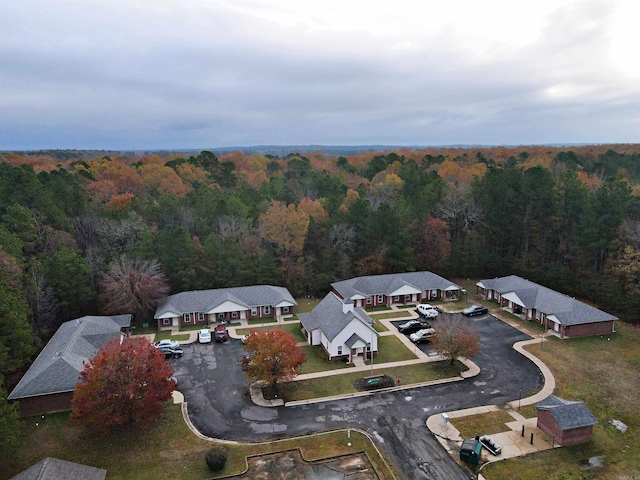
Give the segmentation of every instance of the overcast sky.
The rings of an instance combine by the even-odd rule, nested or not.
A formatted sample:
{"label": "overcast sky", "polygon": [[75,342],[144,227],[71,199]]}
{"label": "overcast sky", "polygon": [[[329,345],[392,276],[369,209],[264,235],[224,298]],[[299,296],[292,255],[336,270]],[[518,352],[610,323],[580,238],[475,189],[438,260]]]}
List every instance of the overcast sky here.
{"label": "overcast sky", "polygon": [[224,0],[0,0],[0,150],[56,148],[103,149],[175,149],[284,144],[361,145],[530,144],[553,143],[640,143],[640,0],[581,1],[569,0],[407,0]]}

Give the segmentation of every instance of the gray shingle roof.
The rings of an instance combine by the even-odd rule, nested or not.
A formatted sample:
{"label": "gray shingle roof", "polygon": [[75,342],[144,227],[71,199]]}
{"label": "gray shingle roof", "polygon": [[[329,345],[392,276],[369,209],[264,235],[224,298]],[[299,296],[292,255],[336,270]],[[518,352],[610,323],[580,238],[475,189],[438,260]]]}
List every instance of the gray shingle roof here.
{"label": "gray shingle roof", "polygon": [[180,315],[193,312],[206,312],[211,310],[227,301],[233,302],[247,308],[265,306],[274,306],[282,302],[287,302],[293,305],[297,305],[289,291],[283,287],[267,285],[259,285],[257,286],[250,286],[182,292],[169,296],[162,305],[157,308],[154,318],[159,318],[164,314],[170,312]]}
{"label": "gray shingle roof", "polygon": [[106,477],[106,470],[54,458],[48,457],[13,477],[9,480],[104,480]]}
{"label": "gray shingle roof", "polygon": [[114,316],[87,316],[63,323],[41,352],[25,374],[8,397],[10,399],[17,399],[41,395],[73,391],[79,379],[79,374],[84,367],[84,362],[94,356],[109,339],[120,337],[121,328],[130,326],[131,314]]}
{"label": "gray shingle roof", "polygon": [[523,306],[528,309],[535,309],[547,315],[553,315],[559,320],[561,324],[566,326],[589,323],[593,323],[616,320],[616,317],[568,296],[515,275],[510,276],[483,280],[477,283],[487,289],[493,290],[502,295],[512,292],[516,294],[524,304]]}
{"label": "gray shingle roof", "polygon": [[569,430],[597,424],[597,420],[584,403],[580,402],[564,400],[553,395],[549,396],[536,405],[537,410],[545,410],[550,412],[562,430]]}
{"label": "gray shingle roof", "polygon": [[331,286],[347,301],[355,294],[360,294],[365,296],[381,294],[388,295],[397,290],[404,285],[410,285],[422,291],[437,289],[442,290],[449,288],[459,288],[457,285],[442,277],[431,272],[423,271],[421,272],[414,272],[358,277],[338,282],[332,283]]}
{"label": "gray shingle roof", "polygon": [[372,327],[373,321],[362,308],[355,308],[346,312],[343,311],[343,303],[340,299],[334,292],[330,292],[324,298],[311,312],[298,314],[302,326],[309,332],[319,329],[329,341],[333,340],[354,318],[369,326],[373,332],[377,333]]}

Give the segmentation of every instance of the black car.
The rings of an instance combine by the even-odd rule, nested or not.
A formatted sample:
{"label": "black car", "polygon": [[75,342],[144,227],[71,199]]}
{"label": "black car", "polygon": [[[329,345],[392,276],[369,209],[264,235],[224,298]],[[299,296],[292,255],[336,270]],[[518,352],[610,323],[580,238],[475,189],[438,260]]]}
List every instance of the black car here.
{"label": "black car", "polygon": [[184,353],[182,349],[181,348],[177,348],[166,346],[158,347],[158,348],[165,356],[165,358],[177,358],[182,357]]}
{"label": "black car", "polygon": [[469,316],[482,315],[487,314],[488,312],[488,308],[484,306],[480,305],[472,305],[462,311],[463,315]]}
{"label": "black car", "polygon": [[400,333],[411,333],[416,332],[419,330],[427,328],[431,328],[431,324],[429,322],[421,320],[417,320],[413,319],[401,324],[397,327]]}

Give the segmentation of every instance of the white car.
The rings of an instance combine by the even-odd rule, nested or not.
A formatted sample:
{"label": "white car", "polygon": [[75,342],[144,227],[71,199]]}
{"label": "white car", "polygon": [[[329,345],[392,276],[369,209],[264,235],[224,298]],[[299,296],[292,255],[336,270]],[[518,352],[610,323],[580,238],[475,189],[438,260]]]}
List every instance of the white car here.
{"label": "white car", "polygon": [[427,318],[436,318],[438,315],[438,310],[434,307],[428,304],[419,304],[416,308],[419,314],[420,314]]}
{"label": "white car", "polygon": [[426,341],[431,337],[435,336],[436,332],[434,328],[429,328],[425,329],[422,329],[410,335],[409,338],[412,342],[416,343],[421,343]]}
{"label": "white car", "polygon": [[210,330],[208,329],[202,329],[198,331],[198,342],[202,344],[205,343],[211,343],[212,339]]}
{"label": "white car", "polygon": [[179,343],[175,340],[165,339],[166,340],[161,340],[157,342],[154,344],[156,348],[169,348],[174,349],[179,347]]}

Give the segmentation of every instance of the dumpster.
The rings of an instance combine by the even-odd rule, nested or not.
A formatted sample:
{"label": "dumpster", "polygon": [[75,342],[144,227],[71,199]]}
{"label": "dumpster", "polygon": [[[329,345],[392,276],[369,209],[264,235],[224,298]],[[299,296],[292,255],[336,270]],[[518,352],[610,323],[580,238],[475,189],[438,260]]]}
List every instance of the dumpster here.
{"label": "dumpster", "polygon": [[460,459],[469,463],[478,464],[480,460],[481,456],[482,445],[475,437],[470,439],[465,439],[462,444],[460,451]]}

